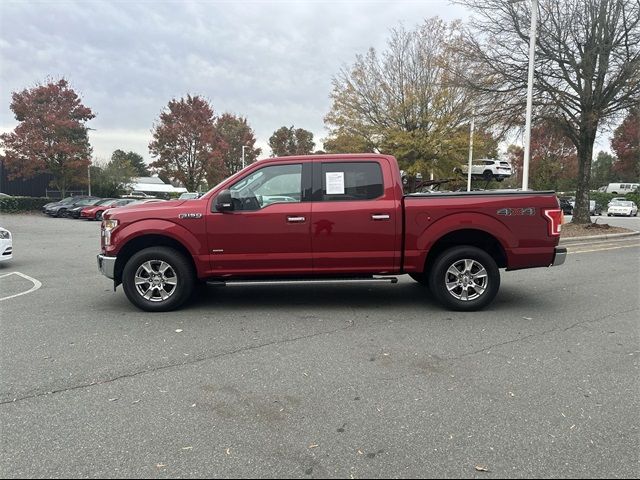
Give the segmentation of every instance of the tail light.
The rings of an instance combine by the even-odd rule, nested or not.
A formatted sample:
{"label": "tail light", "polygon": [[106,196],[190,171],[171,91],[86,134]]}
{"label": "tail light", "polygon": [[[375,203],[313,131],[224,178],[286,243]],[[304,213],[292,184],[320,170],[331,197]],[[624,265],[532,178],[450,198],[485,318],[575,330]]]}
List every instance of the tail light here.
{"label": "tail light", "polygon": [[563,213],[561,209],[544,209],[544,215],[547,219],[548,223],[548,232],[550,236],[559,236],[563,219]]}

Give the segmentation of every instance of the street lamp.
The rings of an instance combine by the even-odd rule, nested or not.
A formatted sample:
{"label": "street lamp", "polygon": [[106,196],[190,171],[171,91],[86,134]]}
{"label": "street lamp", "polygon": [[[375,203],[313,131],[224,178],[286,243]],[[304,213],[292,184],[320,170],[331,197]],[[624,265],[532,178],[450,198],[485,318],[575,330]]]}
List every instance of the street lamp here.
{"label": "street lamp", "polygon": [[[528,79],[527,99],[525,132],[524,147],[523,171],[522,190],[528,190],[530,150],[531,125],[532,107],[533,81],[536,37],[538,6],[538,0],[531,0],[531,24],[530,31],[529,54]],[[510,3],[517,3],[525,0],[510,0]]]}
{"label": "street lamp", "polygon": [[469,154],[468,163],[467,186],[467,191],[471,191],[471,174],[472,170],[473,148],[474,125],[475,115],[475,106],[472,111],[472,115],[470,129],[470,133]]}
{"label": "street lamp", "polygon": [[249,146],[247,145],[243,145],[242,148],[242,169],[246,168],[245,167],[245,148],[249,148]]}

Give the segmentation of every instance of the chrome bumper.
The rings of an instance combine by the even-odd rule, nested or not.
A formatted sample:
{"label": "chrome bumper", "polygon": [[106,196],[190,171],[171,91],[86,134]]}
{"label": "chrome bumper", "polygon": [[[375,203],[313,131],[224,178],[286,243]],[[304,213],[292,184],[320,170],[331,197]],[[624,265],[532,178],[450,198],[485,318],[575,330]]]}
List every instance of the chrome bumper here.
{"label": "chrome bumper", "polygon": [[564,264],[567,254],[567,248],[563,247],[556,247],[553,261],[552,266],[558,266]]}
{"label": "chrome bumper", "polygon": [[97,257],[98,268],[101,273],[110,279],[114,279],[115,273],[115,266],[117,257],[110,257],[99,254]]}

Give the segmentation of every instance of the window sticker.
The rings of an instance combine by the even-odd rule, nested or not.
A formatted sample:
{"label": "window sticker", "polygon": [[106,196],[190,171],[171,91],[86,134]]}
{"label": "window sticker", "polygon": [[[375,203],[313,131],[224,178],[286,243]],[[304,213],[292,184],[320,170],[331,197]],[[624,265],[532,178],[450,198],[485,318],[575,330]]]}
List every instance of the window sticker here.
{"label": "window sticker", "polygon": [[345,189],[344,172],[326,172],[326,195],[341,195],[345,193]]}

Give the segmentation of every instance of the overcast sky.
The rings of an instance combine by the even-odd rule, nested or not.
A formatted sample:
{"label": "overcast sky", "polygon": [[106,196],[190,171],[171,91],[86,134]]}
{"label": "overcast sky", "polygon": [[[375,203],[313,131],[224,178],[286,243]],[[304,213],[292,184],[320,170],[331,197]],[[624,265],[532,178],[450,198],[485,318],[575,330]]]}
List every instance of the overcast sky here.
{"label": "overcast sky", "polygon": [[11,131],[17,124],[9,108],[11,93],[51,79],[66,78],[97,116],[88,124],[93,130],[89,134],[95,157],[107,159],[115,149],[132,150],[151,161],[148,149],[152,125],[169,100],[189,94],[202,95],[210,101],[217,115],[227,112],[246,117],[256,134],[263,156],[269,156],[268,139],[277,128],[294,125],[312,131],[318,150],[327,134],[322,120],[330,108],[331,79],[342,66],[352,64],[356,56],[369,48],[384,49],[390,29],[401,24],[410,29],[430,17],[438,16],[446,20],[466,19],[470,13],[463,7],[449,4],[448,0],[342,1],[213,1],[128,0],[124,1],[0,0],[0,131]]}
{"label": "overcast sky", "polygon": [[116,148],[136,151],[149,160],[148,146],[152,125],[168,101],[190,93],[205,96],[218,114],[229,112],[247,117],[265,156],[270,154],[267,143],[272,133],[283,125],[301,127],[313,131],[317,149],[326,135],[323,118],[330,108],[331,79],[343,65],[353,63],[357,54],[366,52],[369,47],[384,48],[390,29],[402,23],[410,29],[432,15],[448,20],[467,17],[464,7],[450,5],[447,0],[343,1],[162,1],[158,0],[108,1],[0,1],[0,127],[2,131],[12,130],[16,123],[9,108],[11,92],[64,76],[97,116],[88,125],[96,130],[90,134],[95,156],[107,159]]}

